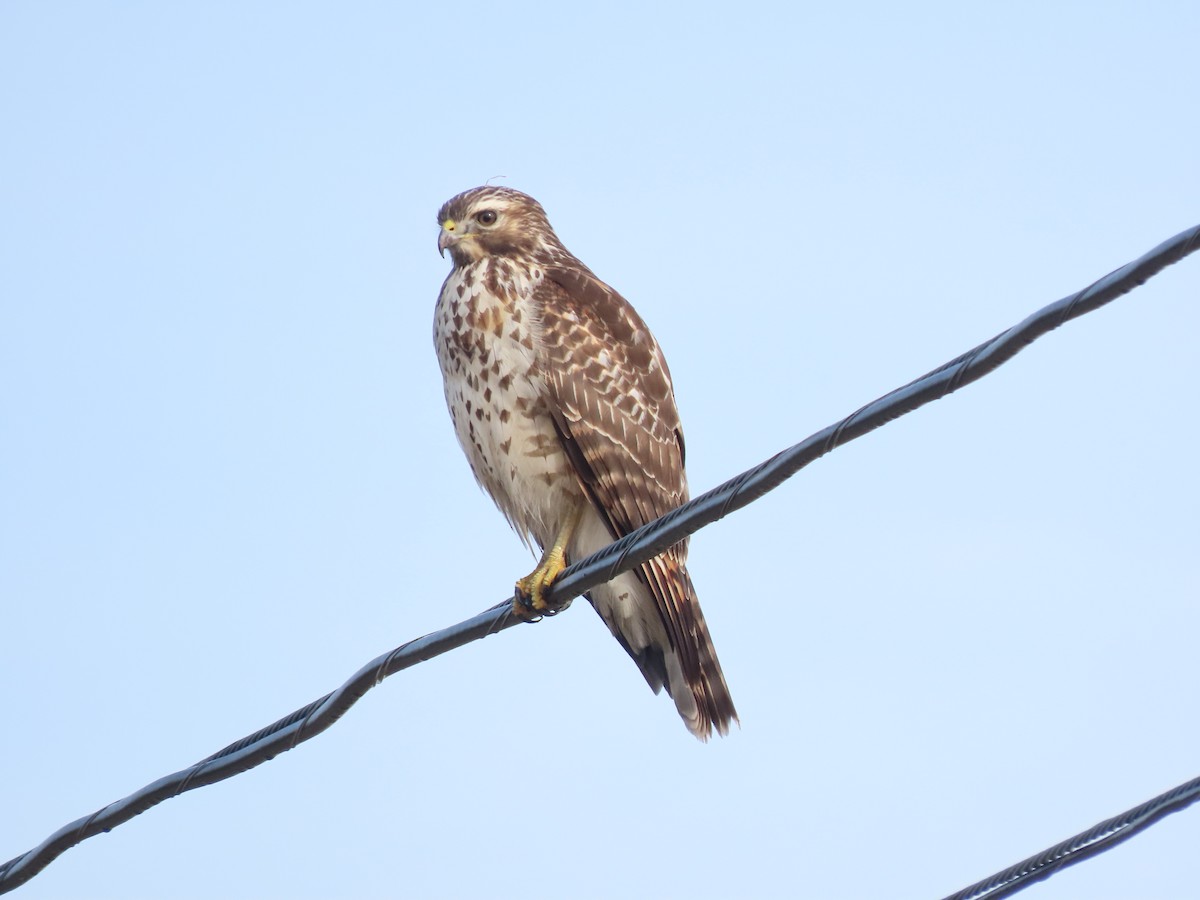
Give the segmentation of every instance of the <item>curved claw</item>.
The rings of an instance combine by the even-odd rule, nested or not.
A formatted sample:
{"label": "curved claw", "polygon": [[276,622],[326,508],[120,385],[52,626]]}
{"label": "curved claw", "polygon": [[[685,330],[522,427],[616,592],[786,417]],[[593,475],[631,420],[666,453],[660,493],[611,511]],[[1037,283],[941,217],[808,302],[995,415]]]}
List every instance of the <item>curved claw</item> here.
{"label": "curved claw", "polygon": [[550,552],[533,572],[516,582],[513,603],[513,614],[525,621],[534,621],[544,616],[553,616],[570,606],[570,599],[562,603],[551,603],[546,596],[546,591],[566,567],[562,552]]}
{"label": "curved claw", "polygon": [[534,571],[516,582],[512,610],[513,614],[524,621],[533,621],[544,616],[553,616],[570,606],[571,600],[551,603],[545,596],[546,591],[566,567],[566,549],[579,522],[584,506],[583,501],[577,501],[574,508],[567,517],[552,545],[545,550],[537,567]]}

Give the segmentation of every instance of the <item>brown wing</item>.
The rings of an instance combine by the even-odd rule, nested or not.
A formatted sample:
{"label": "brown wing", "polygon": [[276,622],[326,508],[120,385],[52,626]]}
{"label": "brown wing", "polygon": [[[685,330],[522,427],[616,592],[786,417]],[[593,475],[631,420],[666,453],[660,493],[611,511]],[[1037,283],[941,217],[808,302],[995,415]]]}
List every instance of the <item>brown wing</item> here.
{"label": "brown wing", "polygon": [[[684,461],[684,445],[669,372],[661,351],[640,317],[622,297],[582,268],[552,267],[534,295],[542,315],[543,373],[552,396],[552,409],[562,444],[591,500],[616,539],[672,510],[688,498]],[[653,599],[682,674],[682,682],[668,676],[664,647],[635,650],[615,628],[614,633],[638,664],[653,689],[665,684],[692,733],[705,740],[714,728],[723,735],[737,716],[685,564],[688,544],[685,540],[634,570]]]}
{"label": "brown wing", "polygon": [[588,479],[618,536],[661,516],[687,499],[683,439],[669,372],[658,345],[635,310],[620,295],[587,273],[566,269],[552,269],[535,296],[543,316],[543,347],[549,359],[544,373],[568,433],[589,467]]}
{"label": "brown wing", "polygon": [[[637,312],[617,293],[584,270],[552,268],[535,295],[543,314],[543,348],[547,355],[545,374],[556,407],[555,415],[567,452],[615,539],[659,517],[688,499],[684,460],[684,444],[669,371],[659,347]],[[637,572],[652,592],[674,647],[685,657],[683,669],[695,671],[696,618],[690,597],[665,582],[660,567],[646,563]],[[686,559],[686,542],[666,551],[680,563]]]}

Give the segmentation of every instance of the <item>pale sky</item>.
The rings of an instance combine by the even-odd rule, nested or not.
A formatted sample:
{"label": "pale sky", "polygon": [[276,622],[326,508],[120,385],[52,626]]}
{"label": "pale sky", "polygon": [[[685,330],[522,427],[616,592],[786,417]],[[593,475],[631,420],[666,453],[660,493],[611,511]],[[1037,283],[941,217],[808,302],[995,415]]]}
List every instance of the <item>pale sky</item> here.
{"label": "pale sky", "polygon": [[[1191,3],[545,5],[516,3],[7,3],[0,7],[0,674],[0,862],[26,851],[68,822],[196,761],[334,688],[374,655],[499,602],[533,561],[473,479],[452,434],[431,342],[433,302],[450,263],[437,257],[435,212],[447,197],[494,177],[541,200],[564,243],[641,311],[668,354],[683,418],[693,492],[703,492],[1200,222],[1195,81],[1200,8]],[[742,723],[728,739],[698,744],[582,601],[554,620],[514,629],[387,680],[326,734],[236,779],[185,794],[69,851],[19,892],[23,898],[620,897],[942,897],[1199,774],[1196,408],[1200,259],[1190,258],[1110,306],[1046,337],[985,380],[834,452],[761,501],[695,536],[689,563]],[[1200,811],[1193,809],[1024,893],[1029,899],[1176,897],[1195,894]]]}

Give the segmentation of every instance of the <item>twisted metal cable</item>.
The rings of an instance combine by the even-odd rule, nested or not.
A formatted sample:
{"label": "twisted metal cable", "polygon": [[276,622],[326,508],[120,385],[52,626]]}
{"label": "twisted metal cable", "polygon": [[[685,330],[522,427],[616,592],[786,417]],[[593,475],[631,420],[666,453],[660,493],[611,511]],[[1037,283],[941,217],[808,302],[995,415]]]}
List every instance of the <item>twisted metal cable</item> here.
{"label": "twisted metal cable", "polygon": [[573,566],[554,582],[549,593],[554,598],[575,596],[654,556],[693,532],[756,500],[826,453],[922,406],[951,393],[993,371],[1038,338],[1073,318],[1089,313],[1144,283],[1148,278],[1200,248],[1200,226],[1195,226],[1160,244],[1144,256],[1108,274],[1085,289],[1042,308],[1018,324],[925,375],[889,393],[733,479],[631,533]]}
{"label": "twisted metal cable", "polygon": [[1168,814],[1180,811],[1200,799],[1200,778],[1196,778],[1126,812],[1103,822],[1024,861],[949,896],[944,900],[996,900],[1010,895],[1050,876],[1060,869],[1082,862],[1132,837]]}
{"label": "twisted metal cable", "polygon": [[[1200,247],[1200,225],[1167,240],[1148,253],[1075,294],[1044,307],[1019,324],[922,377],[870,403],[849,416],[571,566],[550,586],[548,600],[558,603],[581,594],[651,558],[688,535],[763,496],[805,466],[839,446],[978,379],[997,368],[1038,337],[1121,296]],[[374,686],[399,671],[517,624],[508,599],[463,622],[416,639],[369,662],[336,690],[188,768],[162,778],[123,799],[63,827],[33,849],[0,866],[0,894],[12,890],[27,882],[67,849],[100,832],[106,832],[174,795],[235,776],[325,731]],[[1099,851],[1145,827],[1166,812],[1153,812],[1161,797],[1145,805],[1151,810],[1113,833],[1102,847],[1094,841],[1071,851],[1069,842],[1053,850],[1056,862],[1031,869],[1029,876],[1002,874],[1008,894],[1083,856]],[[1177,799],[1169,811],[1187,804]],[[1003,896],[995,893],[965,896]]]}

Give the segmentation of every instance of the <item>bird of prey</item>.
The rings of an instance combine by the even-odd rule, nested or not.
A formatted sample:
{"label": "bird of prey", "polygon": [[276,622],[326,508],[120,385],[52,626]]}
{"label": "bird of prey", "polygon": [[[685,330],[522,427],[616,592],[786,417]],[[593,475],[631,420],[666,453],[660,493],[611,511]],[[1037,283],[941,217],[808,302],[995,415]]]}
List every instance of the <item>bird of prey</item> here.
{"label": "bird of prey", "polygon": [[[543,552],[536,570],[517,582],[513,611],[524,619],[555,613],[544,591],[571,561],[577,561],[688,500],[683,437],[668,367],[657,342],[632,306],[568,251],[555,234],[540,203],[521,191],[486,185],[463,192],[444,204],[438,214],[440,252],[449,250],[454,267],[443,284],[435,311],[434,340],[453,426],[475,476],[526,543],[535,542]],[[588,593],[589,600],[656,693],[664,686],[692,734],[705,741],[714,731],[724,735],[737,716],[686,566],[687,541]]]}

